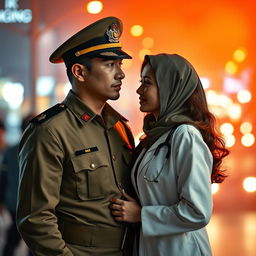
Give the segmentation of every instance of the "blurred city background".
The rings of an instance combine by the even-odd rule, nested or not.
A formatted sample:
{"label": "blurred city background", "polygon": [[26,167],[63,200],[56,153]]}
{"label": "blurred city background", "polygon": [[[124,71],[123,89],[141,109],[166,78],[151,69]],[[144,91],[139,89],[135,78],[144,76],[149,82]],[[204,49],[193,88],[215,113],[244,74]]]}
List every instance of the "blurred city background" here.
{"label": "blurred city background", "polygon": [[[224,136],[231,153],[225,163],[225,167],[229,176],[223,184],[213,186],[214,213],[208,228],[214,256],[256,256],[256,138],[256,85],[256,57],[256,6],[254,0],[196,0],[192,1],[166,0],[153,1],[147,0],[109,0],[95,1],[77,0],[73,1],[63,0],[0,0],[0,118],[6,126],[4,137],[6,144],[12,145],[18,142],[20,138],[19,126],[23,117],[32,112],[38,113],[63,100],[71,87],[66,76],[64,64],[50,64],[49,59],[50,54],[64,41],[76,32],[98,19],[108,16],[116,16],[123,21],[124,29],[121,41],[124,50],[133,56],[133,60],[123,60],[123,66],[126,76],[123,83],[120,100],[109,103],[128,119],[137,141],[141,133],[143,115],[139,111],[138,97],[135,92],[140,80],[140,66],[145,54],[155,54],[164,52],[181,54],[192,63],[198,72],[206,92],[209,105],[216,117],[219,129]],[[0,246],[5,242],[4,231],[8,222],[8,216],[0,217]],[[27,249],[22,242],[16,254],[22,256]]]}

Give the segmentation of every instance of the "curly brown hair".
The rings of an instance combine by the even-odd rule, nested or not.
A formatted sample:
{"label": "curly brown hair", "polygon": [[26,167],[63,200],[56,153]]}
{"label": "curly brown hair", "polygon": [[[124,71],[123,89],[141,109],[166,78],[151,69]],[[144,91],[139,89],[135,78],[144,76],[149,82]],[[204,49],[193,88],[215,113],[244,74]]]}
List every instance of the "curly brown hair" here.
{"label": "curly brown hair", "polygon": [[192,124],[197,127],[200,131],[205,142],[210,150],[213,157],[213,164],[211,178],[212,183],[222,183],[227,176],[225,173],[227,170],[221,169],[221,165],[223,158],[229,154],[229,150],[225,147],[225,143],[223,139],[219,134],[216,129],[216,120],[213,114],[209,111],[207,102],[204,91],[201,86],[201,83],[199,82],[197,87],[192,94],[188,100],[184,103],[185,110],[184,114],[188,116],[193,120]]}

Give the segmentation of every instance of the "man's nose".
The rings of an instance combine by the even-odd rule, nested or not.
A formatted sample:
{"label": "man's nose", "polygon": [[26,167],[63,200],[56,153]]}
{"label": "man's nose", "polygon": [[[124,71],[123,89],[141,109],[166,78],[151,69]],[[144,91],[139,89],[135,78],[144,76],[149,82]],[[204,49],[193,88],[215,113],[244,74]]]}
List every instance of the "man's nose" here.
{"label": "man's nose", "polygon": [[117,80],[118,79],[120,79],[120,80],[125,78],[125,75],[122,69],[120,67],[116,75]]}

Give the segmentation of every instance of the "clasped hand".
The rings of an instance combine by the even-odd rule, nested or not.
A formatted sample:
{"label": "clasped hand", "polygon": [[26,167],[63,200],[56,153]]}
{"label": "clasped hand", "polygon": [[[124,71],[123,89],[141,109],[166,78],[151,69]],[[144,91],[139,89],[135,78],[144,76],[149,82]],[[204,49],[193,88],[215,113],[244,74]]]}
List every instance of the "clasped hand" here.
{"label": "clasped hand", "polygon": [[110,201],[110,205],[111,213],[115,219],[117,221],[133,223],[140,222],[141,220],[141,208],[139,204],[137,203],[135,199],[130,196],[122,189],[121,192],[124,197],[127,200],[123,200],[119,198],[115,198]]}

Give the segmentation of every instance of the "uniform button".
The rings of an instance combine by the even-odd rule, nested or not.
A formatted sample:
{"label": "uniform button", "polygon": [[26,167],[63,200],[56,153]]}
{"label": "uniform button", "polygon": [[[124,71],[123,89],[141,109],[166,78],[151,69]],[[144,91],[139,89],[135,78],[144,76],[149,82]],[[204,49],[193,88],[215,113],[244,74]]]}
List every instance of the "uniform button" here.
{"label": "uniform button", "polygon": [[112,158],[112,160],[115,161],[116,159],[116,157],[113,153]]}
{"label": "uniform button", "polygon": [[95,164],[93,163],[91,163],[90,166],[93,170],[95,168]]}

